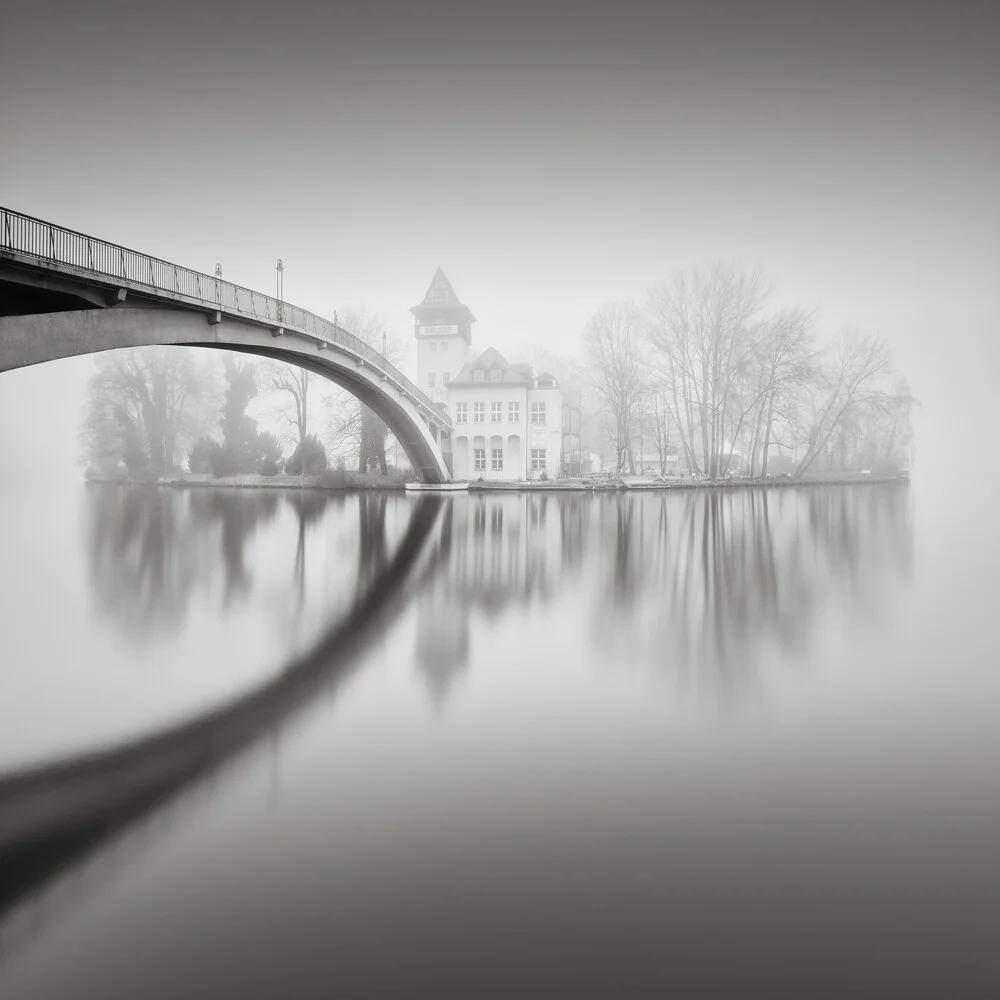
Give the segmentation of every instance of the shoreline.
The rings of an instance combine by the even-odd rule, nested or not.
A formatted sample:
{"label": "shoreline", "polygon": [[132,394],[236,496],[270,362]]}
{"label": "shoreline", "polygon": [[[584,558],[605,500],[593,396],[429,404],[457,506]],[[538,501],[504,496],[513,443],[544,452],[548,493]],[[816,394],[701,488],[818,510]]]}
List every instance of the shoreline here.
{"label": "shoreline", "polygon": [[[846,473],[812,473],[799,478],[777,477],[765,480],[737,479],[710,480],[704,479],[679,479],[664,481],[645,479],[634,481],[618,479],[590,482],[575,480],[520,481],[514,482],[490,481],[469,481],[468,492],[616,492],[709,489],[782,488],[798,486],[821,486],[871,484],[909,484],[909,475]],[[139,481],[94,477],[87,478],[84,482],[137,487],[252,489],[302,489],[336,491],[367,490],[404,492],[407,476],[386,477],[356,473],[327,473],[316,476],[277,476],[243,475],[216,479],[204,474],[188,474],[160,480]]]}
{"label": "shoreline", "polygon": [[606,482],[585,483],[578,481],[562,481],[528,482],[507,484],[499,482],[469,482],[469,492],[571,491],[576,492],[617,492],[709,489],[780,488],[784,487],[902,483],[909,484],[909,475],[878,475],[855,473],[816,473],[798,478],[776,477],[765,480],[757,479],[679,479],[667,481],[649,480],[633,481],[612,479]]}

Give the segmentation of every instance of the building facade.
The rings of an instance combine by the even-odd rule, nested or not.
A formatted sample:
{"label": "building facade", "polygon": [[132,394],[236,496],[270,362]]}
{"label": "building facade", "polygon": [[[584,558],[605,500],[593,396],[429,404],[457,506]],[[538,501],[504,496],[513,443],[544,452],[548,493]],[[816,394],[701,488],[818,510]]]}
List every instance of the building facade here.
{"label": "building facade", "polygon": [[418,385],[452,417],[452,471],[455,479],[518,481],[559,476],[563,435],[563,400],[555,379],[547,373],[534,374],[527,363],[510,363],[492,347],[476,355],[471,348],[471,326],[475,319],[468,307],[460,302],[446,276],[439,268],[422,303],[414,307]]}

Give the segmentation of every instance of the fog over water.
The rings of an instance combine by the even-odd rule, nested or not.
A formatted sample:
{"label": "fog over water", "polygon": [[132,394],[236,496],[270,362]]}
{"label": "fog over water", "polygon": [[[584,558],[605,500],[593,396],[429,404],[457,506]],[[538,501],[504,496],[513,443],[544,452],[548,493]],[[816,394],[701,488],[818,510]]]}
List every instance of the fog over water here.
{"label": "fog over water", "polygon": [[[997,686],[986,622],[993,601],[963,543],[936,530],[949,513],[912,486],[865,486],[603,495],[466,496],[441,499],[392,617],[380,619],[312,701],[263,732],[249,753],[121,832],[112,828],[86,861],[6,904],[0,996],[103,997],[327,995],[418,990],[461,996],[482,986],[608,991],[624,976],[657,988],[848,982],[846,969],[864,967],[872,982],[926,995],[969,966],[996,973],[981,945],[998,913],[993,846],[1000,824],[995,767]],[[402,494],[136,489],[92,484],[38,509],[61,572],[54,590],[31,580],[7,598],[5,629],[19,637],[4,674],[5,760],[98,743],[253,684],[352,610],[391,562],[418,502]],[[9,527],[1,537],[5,556],[31,543]],[[935,957],[915,977],[914,952],[931,948]],[[53,604],[72,610],[51,629]],[[61,686],[66,704],[45,698]]]}

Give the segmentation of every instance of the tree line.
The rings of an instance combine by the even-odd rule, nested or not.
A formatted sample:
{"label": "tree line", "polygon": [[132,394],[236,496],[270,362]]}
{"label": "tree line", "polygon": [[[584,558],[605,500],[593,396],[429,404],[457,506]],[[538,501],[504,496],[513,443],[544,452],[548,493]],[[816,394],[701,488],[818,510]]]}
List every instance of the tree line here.
{"label": "tree line", "polygon": [[[103,478],[151,479],[181,472],[206,473],[219,477],[250,473],[273,476],[282,472],[293,475],[322,473],[330,466],[330,451],[356,458],[358,471],[389,471],[385,453],[388,429],[381,419],[347,392],[312,372],[278,361],[251,362],[226,352],[207,352],[196,348],[154,347],[110,352],[96,357],[94,375],[89,379],[80,433],[81,459],[91,475]],[[347,310],[341,322],[371,345],[381,349],[382,318],[363,309]],[[256,397],[266,397],[270,428],[263,428],[247,410]]]}
{"label": "tree line", "polygon": [[907,381],[893,370],[890,348],[881,338],[847,330],[824,342],[817,335],[814,311],[773,306],[771,289],[762,272],[719,262],[707,268],[681,272],[651,288],[643,308],[631,301],[606,304],[591,317],[583,334],[583,350],[588,385],[602,417],[618,474],[636,472],[636,440],[652,444],[663,472],[675,456],[693,474],[715,479],[732,473],[761,479],[776,471],[798,476],[817,469],[898,471],[907,468],[912,457],[912,415],[915,403]]}

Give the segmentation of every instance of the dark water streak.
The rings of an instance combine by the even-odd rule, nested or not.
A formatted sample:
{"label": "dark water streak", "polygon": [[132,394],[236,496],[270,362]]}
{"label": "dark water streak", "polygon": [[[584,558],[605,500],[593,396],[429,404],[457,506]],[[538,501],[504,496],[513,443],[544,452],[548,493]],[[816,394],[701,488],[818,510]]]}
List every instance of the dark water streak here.
{"label": "dark water streak", "polygon": [[[393,555],[359,580],[357,599],[345,620],[332,625],[307,654],[285,667],[275,679],[233,702],[165,732],[79,758],[0,777],[0,919],[24,897],[106,839],[119,835],[129,824],[289,720],[297,709],[333,681],[341,682],[379,626],[384,626],[404,585],[420,586],[413,573],[441,511],[441,498],[426,496],[417,501],[405,536]],[[97,511],[91,565],[106,567],[106,545],[117,555],[123,571],[152,584],[115,590],[114,608],[129,607],[124,623],[129,630],[149,600],[175,615],[194,579],[193,574],[165,572],[173,559],[168,547],[180,543],[185,553],[197,547],[198,538],[179,538],[171,513],[174,499],[163,491],[122,491],[120,518],[108,518],[107,496],[93,508]],[[246,573],[242,566],[242,546],[259,517],[275,514],[278,499],[275,495],[250,503],[239,501],[227,508],[217,496],[208,499],[209,520],[196,516],[191,523],[200,527],[226,509],[233,515],[224,521],[222,548],[227,570],[227,601],[233,585],[245,586]],[[384,553],[384,530],[370,514],[384,508],[383,504],[362,504],[361,534],[382,537],[382,542],[368,542]],[[303,525],[323,514],[324,500],[303,503],[296,493],[288,496]],[[120,529],[109,541],[108,522]],[[433,557],[422,573],[435,572]]]}

